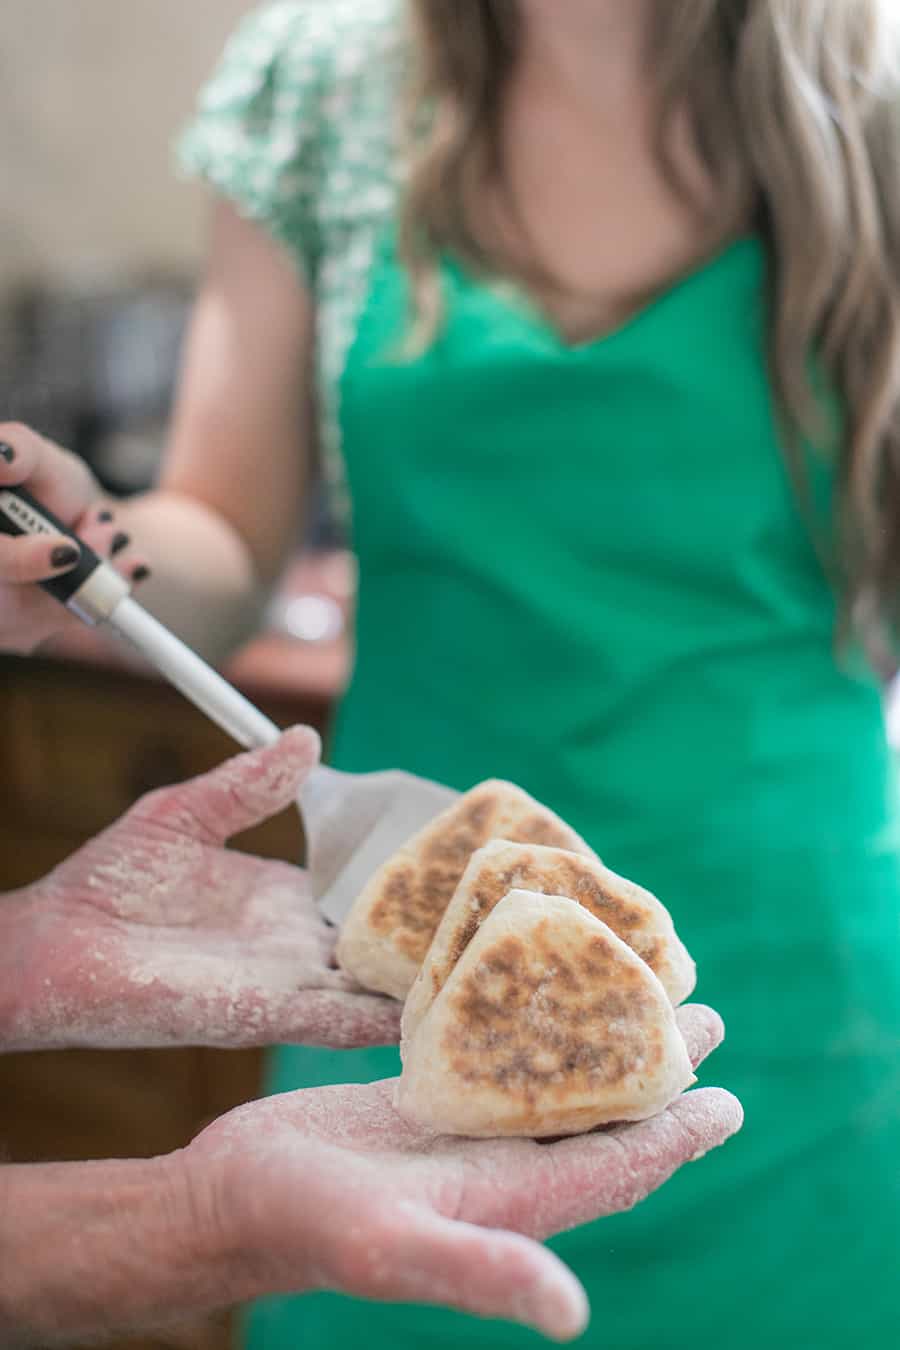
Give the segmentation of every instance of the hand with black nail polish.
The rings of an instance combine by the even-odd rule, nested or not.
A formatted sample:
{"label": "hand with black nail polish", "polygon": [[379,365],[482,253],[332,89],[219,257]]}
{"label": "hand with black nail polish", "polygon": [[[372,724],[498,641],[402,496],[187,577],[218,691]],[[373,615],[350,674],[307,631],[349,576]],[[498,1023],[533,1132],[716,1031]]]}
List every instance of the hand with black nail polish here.
{"label": "hand with black nail polish", "polygon": [[[132,552],[130,536],[116,526],[113,510],[108,505],[99,484],[81,459],[19,423],[0,424],[0,487],[23,486],[102,557],[114,559],[113,565],[128,579],[138,583],[150,575],[145,560]],[[79,562],[79,547],[64,535],[46,534],[22,536],[0,535],[0,649],[26,653],[77,621],[34,583],[64,574]]]}

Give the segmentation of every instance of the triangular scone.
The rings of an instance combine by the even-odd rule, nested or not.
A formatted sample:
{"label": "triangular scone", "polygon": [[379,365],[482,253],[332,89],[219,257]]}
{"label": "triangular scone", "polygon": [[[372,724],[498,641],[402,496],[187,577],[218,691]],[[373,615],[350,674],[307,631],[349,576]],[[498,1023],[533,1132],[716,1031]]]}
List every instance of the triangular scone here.
{"label": "triangular scone", "polygon": [[557,848],[498,840],[493,840],[473,854],[438,928],[406,1003],[403,1016],[403,1037],[412,1036],[419,1021],[440,991],[457,961],[494,906],[513,888],[575,899],[625,941],[652,968],[675,1006],[688,996],[695,986],[695,965],[677,936],[669,912],[652,894],[609,870],[597,858]]}
{"label": "triangular scone", "polygon": [[477,932],[404,1050],[404,1064],[396,1095],[396,1108],[409,1120],[434,1132],[478,1137],[511,1136],[539,1137],[578,1133],[608,1122],[645,1119],[662,1110],[695,1080],[667,993],[647,965],[602,922],[573,900],[515,890],[499,902]]}
{"label": "triangular scone", "polygon": [[336,952],[339,965],[366,988],[405,999],[424,959],[438,925],[473,852],[495,837],[551,845],[595,857],[585,842],[556,815],[513,784],[491,779],[473,788],[426,826],[375,872],[354,905],[342,927]]}

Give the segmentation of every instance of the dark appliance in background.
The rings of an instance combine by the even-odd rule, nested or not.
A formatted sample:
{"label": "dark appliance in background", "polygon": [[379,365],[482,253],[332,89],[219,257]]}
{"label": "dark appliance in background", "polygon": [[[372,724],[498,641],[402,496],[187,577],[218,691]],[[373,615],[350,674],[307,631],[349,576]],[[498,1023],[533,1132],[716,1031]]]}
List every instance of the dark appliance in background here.
{"label": "dark appliance in background", "polygon": [[[0,420],[23,421],[82,456],[107,490],[123,496],[148,488],[155,476],[171,407],[183,338],[192,300],[192,289],[179,281],[161,278],[122,286],[92,285],[64,290],[26,289],[0,303]],[[328,511],[321,485],[315,486],[309,518],[297,543],[316,554],[343,547],[343,536]]]}

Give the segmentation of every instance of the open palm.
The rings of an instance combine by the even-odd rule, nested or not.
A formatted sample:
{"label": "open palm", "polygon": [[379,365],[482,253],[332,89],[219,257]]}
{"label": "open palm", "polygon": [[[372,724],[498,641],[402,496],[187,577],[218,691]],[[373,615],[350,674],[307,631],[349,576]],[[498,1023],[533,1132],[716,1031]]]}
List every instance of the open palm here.
{"label": "open palm", "polygon": [[22,958],[23,995],[6,1048],[205,1045],[238,1047],[285,1041],[340,1047],[392,1043],[398,1036],[399,1004],[366,994],[332,963],[334,932],[318,914],[300,869],[224,849],[224,841],[286,807],[317,757],[318,743],[314,733],[296,728],[273,747],[236,757],[203,777],[147,795],[120,820],[19,897],[30,920],[33,954]]}
{"label": "open palm", "polygon": [[[663,1183],[678,1167],[718,1145],[741,1126],[741,1106],[727,1093],[713,1088],[689,1092],[655,1119],[547,1144],[521,1139],[473,1140],[431,1136],[403,1120],[393,1108],[394,1079],[370,1085],[346,1085],[289,1093],[238,1108],[209,1126],[188,1148],[184,1160],[198,1193],[217,1218],[220,1242],[239,1255],[232,1296],[248,1299],[265,1293],[327,1288],[367,1298],[435,1303],[530,1324],[561,1340],[577,1334],[586,1322],[586,1301],[579,1283],[559,1260],[535,1241],[595,1218],[628,1209]],[[722,1024],[713,1011],[696,1005],[678,1011],[693,1062],[698,1063],[721,1040]]]}

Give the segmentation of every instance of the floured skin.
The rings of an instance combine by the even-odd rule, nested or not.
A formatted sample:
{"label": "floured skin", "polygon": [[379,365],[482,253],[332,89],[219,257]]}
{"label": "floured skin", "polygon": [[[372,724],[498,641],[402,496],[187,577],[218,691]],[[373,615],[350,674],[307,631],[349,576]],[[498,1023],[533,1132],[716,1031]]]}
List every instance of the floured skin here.
{"label": "floured skin", "polygon": [[673,1004],[678,1004],[691,993],[695,984],[694,963],[677,936],[669,913],[653,895],[607,869],[597,858],[557,848],[494,839],[473,855],[446,910],[408,998],[403,1014],[403,1036],[410,1036],[438,994],[475,933],[500,900],[514,888],[575,899],[594,916],[607,924],[656,974]]}
{"label": "floured skin", "polygon": [[513,889],[488,915],[405,1045],[396,1103],[404,1117],[436,1132],[485,1137],[512,1135],[536,1137],[576,1133],[610,1122],[645,1119],[662,1110],[694,1081],[686,1047],[676,1024],[672,1004],[655,974],[611,929],[570,898]]}
{"label": "floured skin", "polygon": [[336,952],[339,965],[358,980],[363,987],[403,999],[408,994],[442,918],[473,853],[494,838],[553,846],[594,857],[591,849],[560,818],[513,784],[492,779],[475,787],[414,837],[375,873],[356,902],[342,928]]}

